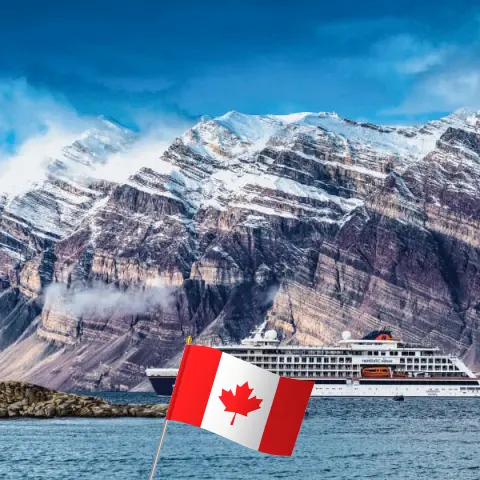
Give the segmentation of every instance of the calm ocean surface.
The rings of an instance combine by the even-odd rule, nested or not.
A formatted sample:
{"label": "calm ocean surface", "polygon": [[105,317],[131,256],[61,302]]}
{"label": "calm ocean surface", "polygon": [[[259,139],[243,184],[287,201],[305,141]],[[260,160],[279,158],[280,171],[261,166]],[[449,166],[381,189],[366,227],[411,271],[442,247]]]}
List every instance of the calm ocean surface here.
{"label": "calm ocean surface", "polygon": [[[169,424],[156,479],[247,479],[251,480],[272,478],[313,479],[440,479],[445,480],[480,479],[480,399],[407,399],[403,403],[385,399],[326,399],[312,398],[292,458],[271,457],[254,452],[208,432],[173,422]],[[147,479],[164,419],[130,419],[73,419],[0,421],[0,480],[43,479],[122,480]],[[158,401],[153,394],[104,394],[111,401],[136,403]]]}

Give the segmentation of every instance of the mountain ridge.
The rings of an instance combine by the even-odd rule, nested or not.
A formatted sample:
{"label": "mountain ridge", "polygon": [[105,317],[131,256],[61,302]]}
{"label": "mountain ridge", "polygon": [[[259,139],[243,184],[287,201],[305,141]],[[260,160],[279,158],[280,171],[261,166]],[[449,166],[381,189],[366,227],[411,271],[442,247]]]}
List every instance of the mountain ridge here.
{"label": "mountain ridge", "polygon": [[476,201],[480,188],[480,116],[474,112],[463,110],[416,127],[381,126],[344,119],[333,113],[252,116],[233,111],[214,119],[205,118],[176,138],[157,160],[139,168],[123,181],[98,178],[95,168],[114,169],[110,154],[123,154],[135,145],[136,134],[116,125],[111,138],[105,133],[74,145],[59,159],[54,159],[43,184],[3,203],[0,209],[0,376],[20,380],[36,379],[53,388],[126,389],[141,383],[145,366],[173,364],[188,333],[207,344],[240,340],[255,325],[265,320],[280,333],[284,342],[314,344],[334,342],[345,328],[357,333],[385,322],[390,324],[408,339],[432,341],[464,357],[472,365],[479,364],[478,247],[477,229],[480,216]]}

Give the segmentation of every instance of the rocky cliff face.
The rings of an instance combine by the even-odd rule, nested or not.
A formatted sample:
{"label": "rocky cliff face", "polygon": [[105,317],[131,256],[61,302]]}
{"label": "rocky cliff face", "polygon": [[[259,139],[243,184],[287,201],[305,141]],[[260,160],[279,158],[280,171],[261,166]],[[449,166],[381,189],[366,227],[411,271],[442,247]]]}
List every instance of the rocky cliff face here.
{"label": "rocky cliff face", "polygon": [[448,117],[416,127],[382,127],[345,120],[334,114],[299,114],[284,116],[250,116],[232,112],[215,119],[205,119],[176,139],[152,168],[141,167],[124,182],[101,180],[93,172],[111,151],[124,151],[135,141],[134,135],[110,124],[68,147],[61,158],[53,161],[43,182],[13,197],[4,196],[0,208],[0,376],[65,388],[102,389],[129,389],[142,381],[145,366],[174,364],[188,333],[205,343],[236,341],[246,336],[252,327],[266,319],[288,343],[317,344],[335,342],[345,328],[359,335],[380,324],[389,324],[405,338],[433,342],[465,357],[472,366],[480,364],[480,306],[479,263],[480,123],[477,115],[461,110]]}

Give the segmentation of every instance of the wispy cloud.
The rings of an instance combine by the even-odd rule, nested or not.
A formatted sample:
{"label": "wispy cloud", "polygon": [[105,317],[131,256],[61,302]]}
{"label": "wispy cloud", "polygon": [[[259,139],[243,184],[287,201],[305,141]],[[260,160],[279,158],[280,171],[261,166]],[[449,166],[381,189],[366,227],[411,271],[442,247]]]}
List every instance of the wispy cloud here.
{"label": "wispy cloud", "polygon": [[382,113],[391,116],[439,115],[462,107],[475,108],[480,108],[480,65],[478,61],[478,51],[480,51],[480,36],[478,27],[480,23],[480,16],[473,15],[473,18],[459,29],[455,35],[443,36],[441,42],[434,42],[427,37],[406,35],[397,36],[385,41],[379,48],[384,57],[392,56],[398,73],[409,79],[408,86],[402,98],[392,107],[383,109]]}
{"label": "wispy cloud", "polygon": [[0,189],[2,193],[15,194],[34,182],[40,182],[44,179],[48,162],[60,155],[62,148],[72,143],[89,125],[89,119],[80,117],[62,98],[56,98],[50,93],[33,88],[23,78],[15,80],[0,80]]}
{"label": "wispy cloud", "polygon": [[394,70],[400,74],[408,74],[415,75],[425,72],[438,65],[440,65],[446,61],[448,57],[454,50],[453,46],[443,45],[435,45],[425,39],[418,36],[406,33],[390,36],[374,44],[372,48],[371,61],[378,63],[378,66],[386,66]]}
{"label": "wispy cloud", "polygon": [[177,117],[165,115],[154,119],[143,118],[142,122],[149,126],[145,131],[131,147],[124,151],[110,155],[105,163],[97,168],[94,173],[97,177],[116,182],[123,182],[140,169],[144,167],[155,169],[159,166],[161,156],[171,144],[174,139],[179,136],[193,124]]}
{"label": "wispy cloud", "polygon": [[[65,147],[103,127],[97,118],[78,114],[63,98],[32,87],[23,78],[18,80],[0,81],[0,192],[12,195],[18,194],[35,184],[39,184],[46,178],[48,165],[55,159],[61,158]],[[120,182],[125,180],[139,169],[145,167],[155,168],[159,158],[173,140],[191,126],[193,122],[173,113],[163,114],[138,109],[131,112],[142,133],[136,137],[137,141],[133,143],[124,151],[112,154],[99,163],[88,166],[88,175]],[[5,139],[1,144],[2,131]]]}
{"label": "wispy cloud", "polygon": [[104,319],[117,315],[126,316],[130,315],[153,314],[159,310],[169,308],[172,301],[172,290],[167,287],[152,287],[142,290],[129,289],[122,291],[113,286],[98,282],[92,285],[69,290],[65,285],[55,283],[48,286],[45,292],[45,309],[77,317],[82,317]]}
{"label": "wispy cloud", "polygon": [[73,131],[67,132],[54,126],[50,126],[48,130],[43,133],[34,135],[22,144],[15,153],[10,155],[5,155],[3,161],[0,161],[0,190],[1,194],[14,195],[19,194],[31,185],[41,183],[46,177],[48,164],[55,158],[59,158],[63,148],[72,143],[77,137],[79,132]]}
{"label": "wispy cloud", "polygon": [[[357,18],[345,19],[323,25],[317,33],[320,37],[331,40],[333,52],[338,50],[336,46],[340,44],[349,46],[332,58],[341,71],[346,72],[359,81],[363,78],[369,78],[372,83],[371,88],[365,88],[366,92],[373,88],[380,88],[384,93],[384,105],[377,112],[380,117],[397,121],[402,118],[411,119],[428,116],[435,116],[464,106],[474,108],[480,107],[480,65],[478,61],[478,52],[480,48],[480,36],[479,32],[480,18],[477,11],[472,11],[470,16],[462,15],[462,22],[446,22],[441,30],[435,23],[427,24],[415,17],[393,17]],[[392,99],[386,100],[386,95],[390,91]]]}
{"label": "wispy cloud", "polygon": [[47,134],[50,130],[65,131],[77,130],[82,121],[74,109],[61,98],[57,98],[51,93],[34,88],[23,79],[0,79],[0,158],[13,151],[29,139]]}
{"label": "wispy cloud", "polygon": [[427,113],[438,113],[451,111],[463,107],[475,109],[480,109],[480,69],[469,67],[455,69],[448,69],[442,72],[437,72],[433,75],[428,75],[421,79],[414,87],[401,104],[396,107],[385,110],[385,113],[391,115],[413,115]]}
{"label": "wispy cloud", "polygon": [[[248,3],[226,22],[217,16],[229,5],[221,2],[208,8],[195,4],[182,11],[182,29],[170,21],[169,15],[145,16],[140,9],[126,14],[119,9],[100,9],[94,17],[85,17],[93,30],[78,29],[78,11],[70,8],[71,20],[54,21],[57,27],[77,32],[77,36],[63,35],[65,45],[58,45],[57,34],[46,29],[47,22],[34,22],[29,37],[51,38],[23,51],[21,41],[11,43],[20,49],[15,57],[21,68],[9,60],[10,52],[0,53],[0,72],[7,76],[13,71],[21,71],[31,83],[62,94],[83,115],[106,114],[129,126],[144,128],[143,121],[175,111],[179,116],[218,115],[232,109],[253,113],[288,113],[294,110],[333,110],[353,118],[363,116],[372,121],[398,121],[408,114],[434,116],[437,112],[456,107],[459,101],[443,91],[455,71],[467,79],[478,69],[479,35],[477,9],[474,3],[453,6],[450,2],[437,2],[435,9],[419,1],[412,10],[410,2],[372,1],[348,2],[350,8],[340,8],[335,4],[312,3],[308,8],[278,9],[274,12],[255,2]],[[34,115],[15,122],[18,128],[10,128],[11,121],[5,122],[0,100],[0,135],[4,145],[21,144],[34,133],[41,132],[45,122]],[[49,98],[43,91],[27,89],[27,95],[41,111],[45,108],[58,117],[69,106],[56,96]],[[135,35],[125,35],[117,28],[110,30],[120,20],[133,29],[131,15],[142,17]],[[178,10],[175,3],[168,7],[157,5],[156,11]],[[16,31],[2,33],[28,38],[27,32]],[[31,113],[38,109],[25,106],[16,110]],[[113,23],[100,20],[115,17],[119,20]],[[37,15],[46,15],[41,8]]]}

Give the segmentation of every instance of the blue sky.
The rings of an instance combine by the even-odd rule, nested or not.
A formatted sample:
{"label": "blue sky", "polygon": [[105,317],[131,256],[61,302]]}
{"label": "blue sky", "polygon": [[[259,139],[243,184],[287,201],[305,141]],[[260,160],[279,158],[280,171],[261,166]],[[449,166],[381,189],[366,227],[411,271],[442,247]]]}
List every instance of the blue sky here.
{"label": "blue sky", "polygon": [[480,7],[476,1],[329,0],[284,2],[241,0],[165,2],[161,1],[85,0],[81,2],[19,0],[2,4],[0,24],[0,144],[15,147],[31,136],[48,128],[52,122],[66,124],[88,116],[104,114],[141,130],[151,127],[160,118],[193,120],[203,114],[215,116],[233,109],[248,113],[287,113],[295,111],[335,111],[345,117],[382,123],[414,123],[437,117],[462,106],[480,108]]}

